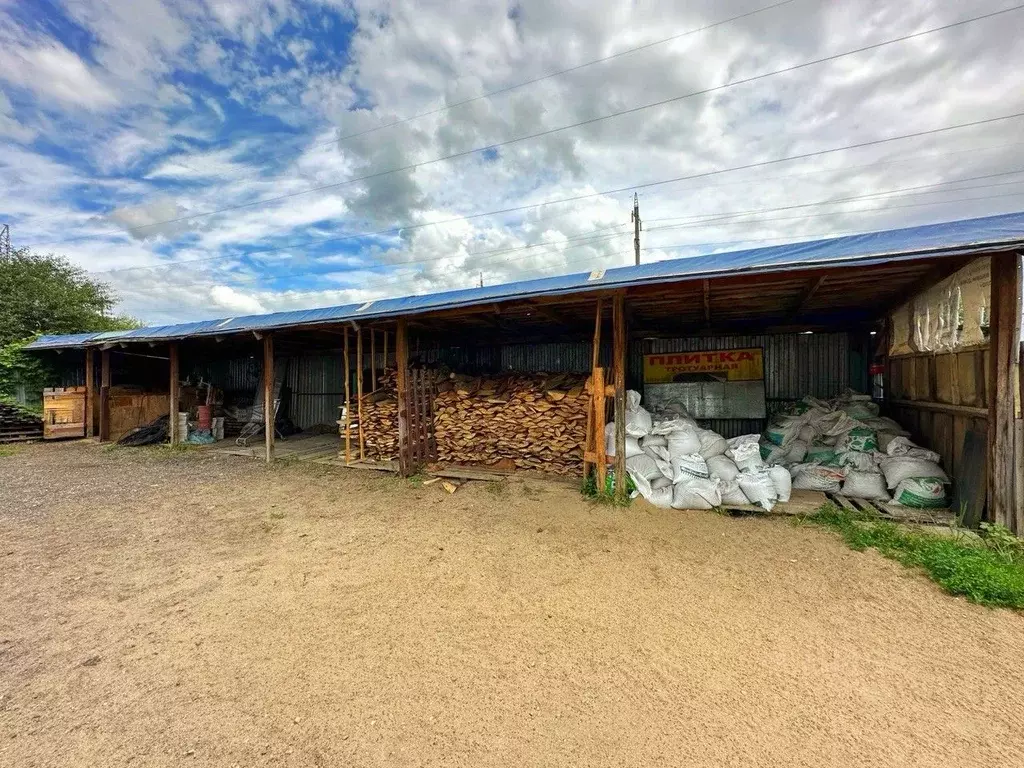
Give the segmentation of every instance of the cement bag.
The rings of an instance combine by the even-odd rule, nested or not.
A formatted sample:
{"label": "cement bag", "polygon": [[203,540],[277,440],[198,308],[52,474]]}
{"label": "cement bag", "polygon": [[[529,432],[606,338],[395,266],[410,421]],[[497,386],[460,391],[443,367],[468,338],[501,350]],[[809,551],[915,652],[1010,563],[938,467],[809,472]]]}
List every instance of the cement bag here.
{"label": "cement bag", "polygon": [[674,457],[698,454],[700,450],[700,442],[695,429],[682,429],[671,432],[667,437],[669,453]]}
{"label": "cement bag", "polygon": [[845,475],[843,470],[839,468],[822,466],[814,464],[802,464],[792,468],[791,472],[792,480],[792,488],[796,489],[811,490],[826,492],[838,493]]}
{"label": "cement bag", "polygon": [[659,455],[653,450],[656,448],[664,448],[667,452],[667,440],[664,436],[654,435],[648,435],[639,439],[639,444],[644,453],[653,458],[659,458]]}
{"label": "cement bag", "polygon": [[651,488],[656,490],[665,488],[669,488],[673,485],[671,479],[666,476],[662,476],[650,481]]}
{"label": "cement bag", "polygon": [[645,455],[651,456],[655,461],[656,465],[663,476],[671,481],[674,474],[671,464],[671,457],[666,447],[653,446],[645,450]]}
{"label": "cement bag", "polygon": [[766,441],[759,445],[760,456],[766,465],[773,465],[782,463],[785,459],[788,453],[787,449]]}
{"label": "cement bag", "polygon": [[780,447],[786,447],[790,441],[797,439],[804,422],[802,418],[785,416],[776,419],[768,427],[763,436],[769,441]]}
{"label": "cement bag", "polygon": [[736,480],[722,481],[720,488],[720,492],[722,505],[729,506],[745,506],[749,504],[749,501]]}
{"label": "cement bag", "polygon": [[702,479],[692,478],[685,481],[674,483],[671,506],[676,509],[708,510],[720,506],[722,501],[719,488],[720,480],[706,478]]}
{"label": "cement bag", "polygon": [[814,443],[808,447],[805,456],[806,463],[829,464],[835,464],[837,461],[837,456],[834,447],[826,444],[818,443]]}
{"label": "cement bag", "polygon": [[737,479],[740,488],[751,504],[760,506],[767,511],[771,511],[777,499],[776,489],[771,477],[765,470],[758,472],[745,472],[740,474]]}
{"label": "cement bag", "polygon": [[815,426],[806,423],[800,430],[798,434],[798,439],[808,445],[809,445],[815,441],[819,435],[819,433]]}
{"label": "cement bag", "polygon": [[667,508],[671,506],[673,491],[671,484],[655,488],[650,481],[639,475],[635,476],[630,474],[641,496],[652,504],[658,507]]}
{"label": "cement bag", "polygon": [[922,459],[936,463],[940,463],[940,457],[936,452],[925,449],[915,444],[905,436],[899,436],[888,442],[886,449],[886,453],[890,456],[906,456],[912,458]]}
{"label": "cement bag", "polygon": [[880,467],[885,477],[888,488],[894,489],[905,480],[912,478],[931,478],[947,484],[950,479],[937,463],[923,459],[897,456],[884,459],[880,463]]}
{"label": "cement bag", "polygon": [[860,426],[860,423],[853,419],[843,411],[836,411],[821,421],[820,425],[823,435],[832,436],[843,436],[851,430]]}
{"label": "cement bag", "polygon": [[779,502],[787,502],[790,500],[792,487],[792,479],[790,473],[785,467],[778,466],[768,468],[767,472],[774,486],[777,498]]}
{"label": "cement bag", "polygon": [[706,462],[699,454],[695,454],[680,456],[673,456],[671,462],[673,482],[677,484],[692,479],[709,479],[709,470]]}
{"label": "cement bag", "polygon": [[700,447],[699,451],[700,455],[706,459],[724,454],[728,447],[728,444],[724,437],[712,430],[704,429],[698,429],[697,436],[700,443]]}
{"label": "cement bag", "polygon": [[901,436],[909,436],[910,434],[899,423],[892,419],[887,417],[873,417],[875,418],[863,419],[861,421],[865,426],[878,432],[886,432]]}
{"label": "cement bag", "polygon": [[759,443],[755,442],[741,443],[727,450],[725,455],[734,461],[737,467],[741,471],[755,471],[763,468],[764,464],[761,456]]}
{"label": "cement bag", "polygon": [[946,506],[946,496],[943,482],[936,478],[908,478],[900,483],[896,488],[893,495],[893,502],[900,505],[921,508],[942,508]]}
{"label": "cement bag", "polygon": [[653,426],[651,414],[640,406],[641,398],[639,393],[629,389],[626,394],[626,407],[625,420],[626,432],[628,436],[639,438],[648,435]]}
{"label": "cement bag", "polygon": [[637,476],[641,476],[646,480],[651,481],[659,477],[664,476],[654,458],[642,453],[636,456],[627,457],[626,462],[626,469],[629,475],[636,481]]}
{"label": "cement bag", "polygon": [[836,455],[836,460],[839,466],[843,466],[860,471],[876,471],[876,466],[875,453],[867,453],[856,451],[847,451]]}
{"label": "cement bag", "polygon": [[878,444],[876,432],[866,427],[857,427],[852,429],[838,442],[837,446],[841,452],[848,451],[859,451],[864,452],[873,451],[878,449]]}
{"label": "cement bag", "polygon": [[695,431],[698,427],[695,421],[687,417],[681,417],[679,418],[664,420],[660,420],[654,423],[650,434],[667,436],[673,432],[684,430],[688,430]]}
{"label": "cement bag", "polygon": [[877,417],[879,413],[879,408],[878,404],[873,402],[869,399],[860,398],[841,406],[841,410],[845,412],[849,417],[859,420]]}
{"label": "cement bag", "polygon": [[802,439],[797,439],[792,441],[786,451],[785,457],[781,463],[788,465],[804,462],[806,456],[809,444]]}
{"label": "cement bag", "polygon": [[[615,456],[615,424],[612,422],[605,426],[606,452],[606,456]],[[641,455],[643,452],[640,447],[638,439],[634,437],[627,436],[625,450],[627,459],[633,456]]]}
{"label": "cement bag", "polygon": [[850,470],[847,475],[842,487],[842,493],[846,496],[854,498],[887,502],[890,498],[886,488],[883,475],[877,470],[872,471]]}
{"label": "cement bag", "polygon": [[739,473],[737,466],[731,459],[723,455],[724,456],[714,456],[706,460],[706,462],[710,476],[719,478],[724,482],[729,482],[734,481]]}

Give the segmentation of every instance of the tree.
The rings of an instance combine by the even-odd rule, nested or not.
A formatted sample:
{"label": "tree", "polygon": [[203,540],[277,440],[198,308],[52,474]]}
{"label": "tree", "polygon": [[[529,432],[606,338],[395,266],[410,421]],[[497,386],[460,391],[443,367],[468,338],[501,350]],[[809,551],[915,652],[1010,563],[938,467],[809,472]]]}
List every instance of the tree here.
{"label": "tree", "polygon": [[94,332],[134,328],[141,324],[133,318],[122,315],[108,315],[107,310],[117,302],[117,296],[107,284],[91,279],[86,272],[59,256],[35,254],[28,249],[19,249],[8,255],[0,255],[0,396],[13,397],[16,385],[22,385],[36,398],[52,372],[48,366],[35,356],[22,351],[22,347],[41,334],[60,334]]}

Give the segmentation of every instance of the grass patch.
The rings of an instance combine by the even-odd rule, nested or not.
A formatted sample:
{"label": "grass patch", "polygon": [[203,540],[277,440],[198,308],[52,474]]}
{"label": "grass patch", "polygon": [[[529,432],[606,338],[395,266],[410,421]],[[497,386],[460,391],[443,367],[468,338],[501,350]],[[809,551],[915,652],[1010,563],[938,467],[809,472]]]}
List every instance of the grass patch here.
{"label": "grass patch", "polygon": [[625,499],[620,501],[615,494],[615,482],[614,473],[608,471],[604,488],[598,488],[596,473],[589,474],[582,483],[580,489],[583,496],[594,503],[625,507],[630,505],[632,501],[630,494],[637,489],[631,478],[626,477],[626,489],[627,493]]}
{"label": "grass patch", "polygon": [[929,577],[951,594],[960,595],[980,605],[1024,609],[1024,544],[1001,526],[986,525],[978,542],[963,536],[948,536],[912,530],[865,514],[856,514],[829,503],[813,514],[804,517],[802,521],[822,526],[839,533],[851,548],[858,551],[873,548],[883,555],[910,567],[923,569]]}
{"label": "grass patch", "polygon": [[487,491],[492,495],[498,498],[502,498],[508,494],[508,483],[504,480],[495,480],[487,483]]}
{"label": "grass patch", "polygon": [[18,453],[18,449],[13,446],[8,446],[0,445],[0,457],[7,457],[16,455]]}

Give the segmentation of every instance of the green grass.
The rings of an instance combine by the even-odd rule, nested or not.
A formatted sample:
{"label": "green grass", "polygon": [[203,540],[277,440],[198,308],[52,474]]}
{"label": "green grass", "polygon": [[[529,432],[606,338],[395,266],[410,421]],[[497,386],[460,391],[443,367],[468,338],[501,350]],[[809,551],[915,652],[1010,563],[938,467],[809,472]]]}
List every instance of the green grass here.
{"label": "green grass", "polygon": [[1024,609],[1024,543],[996,525],[983,528],[981,540],[973,540],[964,536],[948,536],[909,529],[877,518],[849,512],[829,503],[813,514],[805,517],[802,521],[822,526],[839,533],[852,549],[862,551],[870,548],[909,567],[923,569],[929,577],[951,594],[960,595],[980,605]]}
{"label": "green grass", "polygon": [[18,449],[13,446],[4,446],[0,445],[0,457],[7,457],[16,455],[18,453]]}
{"label": "green grass", "polygon": [[582,495],[594,503],[616,506],[629,506],[633,501],[628,495],[637,489],[631,478],[627,477],[626,489],[627,493],[625,499],[620,501],[616,496],[614,490],[614,475],[610,471],[606,476],[605,488],[601,489],[597,488],[596,472],[592,472],[582,481],[580,489]]}

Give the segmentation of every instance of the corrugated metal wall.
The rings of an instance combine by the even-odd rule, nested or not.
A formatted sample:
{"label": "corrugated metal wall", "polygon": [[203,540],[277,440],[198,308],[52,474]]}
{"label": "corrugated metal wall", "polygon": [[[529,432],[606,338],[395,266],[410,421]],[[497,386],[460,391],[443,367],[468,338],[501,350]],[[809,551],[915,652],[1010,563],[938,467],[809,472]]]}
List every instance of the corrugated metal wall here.
{"label": "corrugated metal wall", "polygon": [[[288,415],[297,427],[304,429],[320,424],[334,425],[340,416],[339,406],[344,403],[344,383],[343,358],[337,354],[294,357],[276,361],[274,365],[287,364],[285,383],[290,392]],[[356,391],[353,384],[353,398]],[[352,365],[357,364],[353,358]]]}
{"label": "corrugated metal wall", "polygon": [[[760,346],[764,351],[765,381],[767,406],[770,415],[806,395],[826,398],[835,396],[851,385],[850,338],[848,333],[818,333],[808,334],[751,335],[665,339],[648,339],[630,346],[629,378],[634,386],[643,380],[643,355],[648,354],[689,352],[704,350],[720,350]],[[718,419],[706,421],[704,425],[728,437],[763,431],[765,420]]]}

